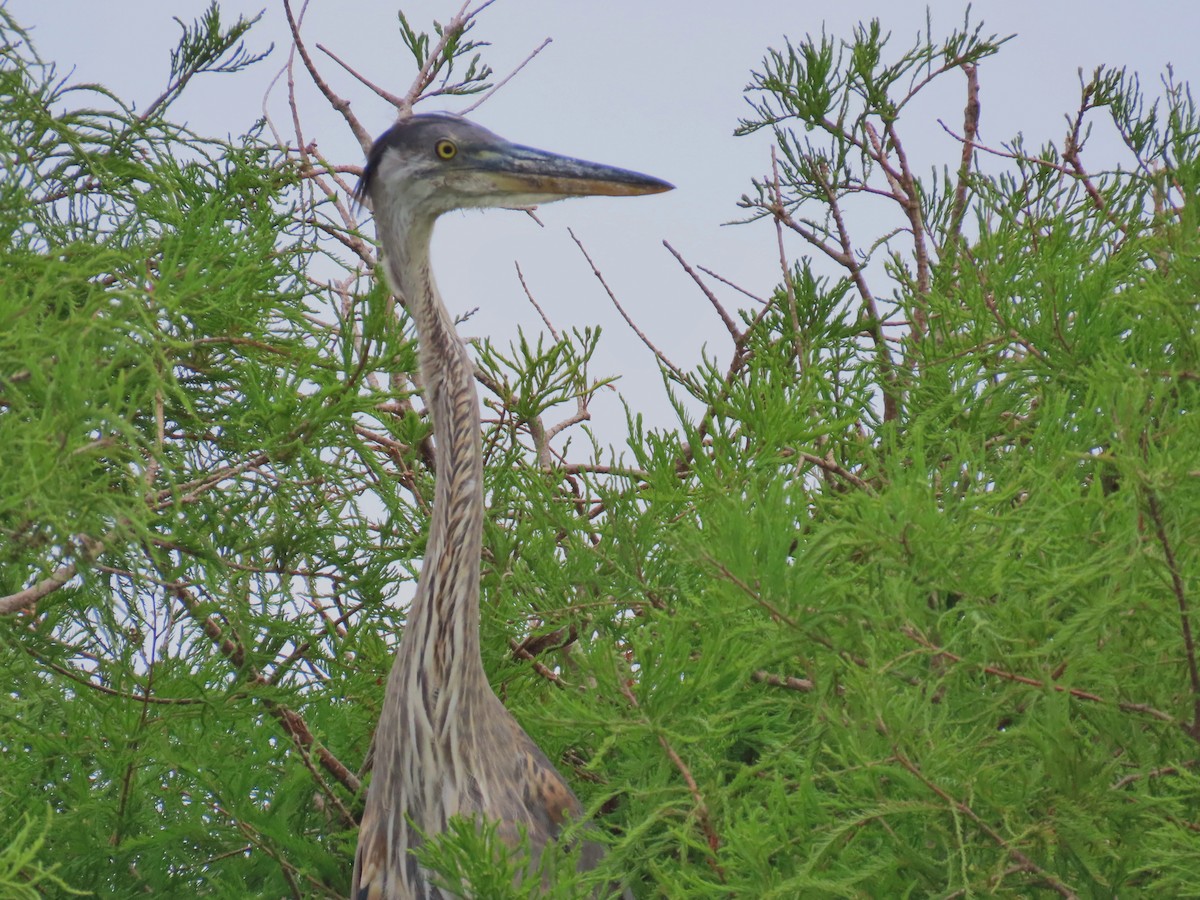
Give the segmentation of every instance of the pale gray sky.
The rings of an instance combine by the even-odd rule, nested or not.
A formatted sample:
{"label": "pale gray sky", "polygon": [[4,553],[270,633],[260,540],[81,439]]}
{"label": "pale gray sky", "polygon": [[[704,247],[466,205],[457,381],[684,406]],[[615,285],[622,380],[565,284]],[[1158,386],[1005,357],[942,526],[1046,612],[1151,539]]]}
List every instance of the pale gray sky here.
{"label": "pale gray sky", "polygon": [[[554,43],[473,118],[514,141],[647,172],[676,183],[676,192],[647,198],[591,199],[547,206],[540,213],[545,230],[519,213],[454,214],[441,223],[433,251],[443,293],[452,311],[481,310],[462,330],[469,335],[489,334],[503,344],[521,327],[532,333],[542,325],[521,291],[512,263],[519,260],[533,294],[559,329],[599,324],[606,330],[593,374],[620,374],[619,390],[655,424],[673,422],[652,357],[624,326],[565,231],[573,226],[625,306],[666,353],[685,369],[698,361],[703,347],[725,364],[732,345],[718,318],[660,242],[666,238],[694,264],[706,265],[762,296],[781,279],[774,230],[768,223],[721,227],[739,216],[736,200],[769,165],[768,142],[731,136],[746,108],[742,89],[767,48],[823,30],[835,37],[848,37],[857,22],[879,16],[899,53],[925,25],[926,4],[876,0],[839,4],[778,0],[648,2],[644,0],[500,0],[482,15],[474,36],[493,42],[486,56],[501,76],[548,36]],[[1060,137],[1078,95],[1078,71],[1103,63],[1138,70],[1151,93],[1168,63],[1181,80],[1200,81],[1195,39],[1200,32],[1200,4],[1174,2],[986,0],[973,4],[973,17],[993,33],[1018,37],[981,68],[982,140],[996,146],[1021,130],[1031,148]],[[203,12],[209,0],[8,0],[7,9],[28,29],[42,56],[145,107],[165,85],[169,51],[180,33],[172,15],[189,22]],[[267,11],[248,39],[251,50],[275,43],[273,56],[249,73],[197,81],[174,111],[203,133],[241,133],[259,114],[266,85],[285,61],[289,41],[280,2],[229,0],[221,4],[225,19]],[[347,3],[312,0],[303,31],[311,44],[320,42],[379,83],[401,93],[412,80],[412,62],[396,34],[396,0]],[[919,171],[953,160],[959,148],[935,120],[961,125],[962,81],[948,77],[945,91],[900,124]],[[306,133],[332,161],[358,162],[362,154],[343,124],[305,83]],[[375,134],[389,126],[394,112],[325,59],[325,74]],[[424,29],[456,12],[460,0],[421,0],[402,4],[413,26]],[[962,23],[965,2],[934,0],[928,5],[936,38]],[[606,440],[619,441],[624,423],[620,407],[610,400],[594,406],[594,426]],[[270,105],[276,116],[285,117],[284,93],[277,88]],[[739,305],[736,294],[716,286],[731,308]]]}

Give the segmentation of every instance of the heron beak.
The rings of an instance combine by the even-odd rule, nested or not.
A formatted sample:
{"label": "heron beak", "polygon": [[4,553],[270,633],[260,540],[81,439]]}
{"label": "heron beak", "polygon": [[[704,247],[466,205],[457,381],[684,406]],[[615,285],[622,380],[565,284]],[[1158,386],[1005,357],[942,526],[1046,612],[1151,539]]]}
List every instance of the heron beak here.
{"label": "heron beak", "polygon": [[628,170],[551,153],[519,145],[511,144],[499,150],[488,152],[479,162],[479,169],[499,191],[516,195],[531,195],[554,199],[578,196],[630,196],[659,193],[674,189],[673,185],[660,179]]}

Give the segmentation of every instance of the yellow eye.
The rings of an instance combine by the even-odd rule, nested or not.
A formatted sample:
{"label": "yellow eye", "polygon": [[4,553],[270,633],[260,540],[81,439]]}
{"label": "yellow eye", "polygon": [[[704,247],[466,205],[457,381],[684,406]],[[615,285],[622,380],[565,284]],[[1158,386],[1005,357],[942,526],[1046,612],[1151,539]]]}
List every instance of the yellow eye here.
{"label": "yellow eye", "polygon": [[449,160],[454,158],[457,153],[457,147],[454,142],[447,139],[442,139],[437,142],[435,146],[435,151],[438,157],[443,160]]}

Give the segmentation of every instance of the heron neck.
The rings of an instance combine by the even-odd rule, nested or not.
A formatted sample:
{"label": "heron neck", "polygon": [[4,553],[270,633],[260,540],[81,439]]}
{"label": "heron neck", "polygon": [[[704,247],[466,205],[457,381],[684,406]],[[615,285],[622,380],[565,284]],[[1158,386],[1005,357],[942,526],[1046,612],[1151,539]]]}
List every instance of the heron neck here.
{"label": "heron neck", "polygon": [[421,668],[433,688],[486,686],[479,646],[479,607],[483,517],[482,454],[479,405],[473,364],[438,293],[430,268],[429,248],[433,223],[409,223],[397,234],[389,234],[391,223],[381,223],[385,247],[404,249],[385,261],[393,287],[401,294],[416,326],[425,404],[433,421],[437,472],[429,535],[416,595],[410,610],[396,668],[406,665]]}

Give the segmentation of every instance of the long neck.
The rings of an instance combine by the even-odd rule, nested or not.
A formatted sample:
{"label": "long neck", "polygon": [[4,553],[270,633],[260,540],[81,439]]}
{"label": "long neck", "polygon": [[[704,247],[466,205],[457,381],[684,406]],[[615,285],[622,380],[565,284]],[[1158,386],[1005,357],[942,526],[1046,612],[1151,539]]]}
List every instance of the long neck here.
{"label": "long neck", "polygon": [[430,269],[429,255],[432,221],[380,221],[382,244],[392,251],[384,258],[392,285],[402,296],[416,324],[425,402],[433,421],[437,467],[431,526],[418,587],[401,645],[399,664],[420,667],[435,688],[486,686],[479,646],[479,606],[483,511],[482,454],[479,405],[472,363],[437,291]]}

